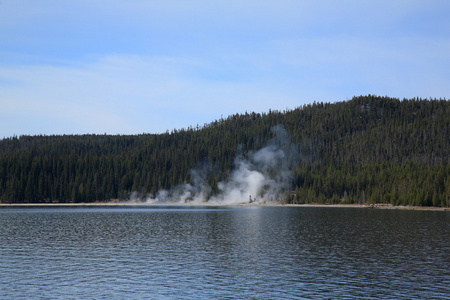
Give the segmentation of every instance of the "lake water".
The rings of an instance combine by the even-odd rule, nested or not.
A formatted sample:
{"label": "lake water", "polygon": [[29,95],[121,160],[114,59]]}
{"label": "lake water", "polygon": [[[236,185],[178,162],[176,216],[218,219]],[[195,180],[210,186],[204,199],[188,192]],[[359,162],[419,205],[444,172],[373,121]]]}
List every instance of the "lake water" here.
{"label": "lake water", "polygon": [[153,207],[68,207],[0,208],[0,298],[5,299],[140,299],[353,299],[450,299],[450,269],[449,212],[307,207]]}

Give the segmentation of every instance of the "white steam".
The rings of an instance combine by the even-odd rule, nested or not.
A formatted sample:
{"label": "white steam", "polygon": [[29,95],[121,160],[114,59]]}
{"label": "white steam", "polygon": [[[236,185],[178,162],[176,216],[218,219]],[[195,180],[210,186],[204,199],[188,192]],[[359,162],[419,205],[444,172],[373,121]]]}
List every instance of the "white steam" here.
{"label": "white steam", "polygon": [[285,129],[280,124],[271,129],[275,136],[268,144],[267,146],[255,152],[249,152],[246,157],[238,156],[235,160],[234,165],[235,167],[226,181],[218,182],[217,187],[219,193],[211,195],[212,188],[206,182],[206,172],[201,170],[191,170],[192,183],[186,183],[173,188],[169,190],[163,190],[158,192],[154,195],[148,195],[144,198],[139,198],[136,192],[131,194],[129,201],[135,202],[156,203],[179,203],[183,204],[194,203],[199,204],[203,203],[232,204],[256,202],[277,202],[281,201],[284,194],[289,192],[291,176],[290,168],[294,162],[298,152],[289,142],[287,136]]}

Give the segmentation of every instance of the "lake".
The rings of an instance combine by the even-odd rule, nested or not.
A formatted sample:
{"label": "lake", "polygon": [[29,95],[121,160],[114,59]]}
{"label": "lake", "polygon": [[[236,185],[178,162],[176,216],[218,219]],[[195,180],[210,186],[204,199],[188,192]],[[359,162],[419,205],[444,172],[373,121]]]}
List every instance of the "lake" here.
{"label": "lake", "polygon": [[281,207],[133,206],[113,207],[0,207],[0,298],[7,299],[220,299],[450,299],[450,245],[449,236],[450,212],[441,211],[388,210],[324,207]]}

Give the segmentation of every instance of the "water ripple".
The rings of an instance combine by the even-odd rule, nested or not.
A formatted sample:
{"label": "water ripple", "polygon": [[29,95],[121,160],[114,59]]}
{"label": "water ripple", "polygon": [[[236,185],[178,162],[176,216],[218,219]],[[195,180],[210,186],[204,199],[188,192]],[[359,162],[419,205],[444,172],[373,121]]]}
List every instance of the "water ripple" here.
{"label": "water ripple", "polygon": [[365,210],[361,209],[262,207],[261,208],[147,209],[76,208],[70,209],[16,209],[0,210],[0,268],[5,275],[0,283],[0,298],[29,299],[131,299],[145,298],[158,299],[328,299],[448,299],[450,292],[449,256],[450,248],[448,239],[449,215],[445,212],[389,211]]}

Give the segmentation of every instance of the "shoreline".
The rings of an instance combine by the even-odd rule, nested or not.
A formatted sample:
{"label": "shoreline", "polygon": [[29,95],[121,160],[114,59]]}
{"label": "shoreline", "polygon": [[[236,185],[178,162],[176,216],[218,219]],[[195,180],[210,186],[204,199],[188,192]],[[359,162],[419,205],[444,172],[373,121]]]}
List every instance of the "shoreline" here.
{"label": "shoreline", "polygon": [[94,202],[90,203],[10,203],[0,203],[0,208],[5,207],[75,207],[79,206],[88,207],[99,207],[103,206],[112,207],[128,206],[126,207],[141,206],[147,207],[164,206],[237,206],[260,207],[322,207],[345,208],[375,209],[402,210],[438,211],[450,211],[450,207],[434,207],[412,206],[394,206],[390,204],[361,205],[357,204],[292,204],[270,203],[256,203],[258,202],[250,203],[153,203],[131,202]]}

